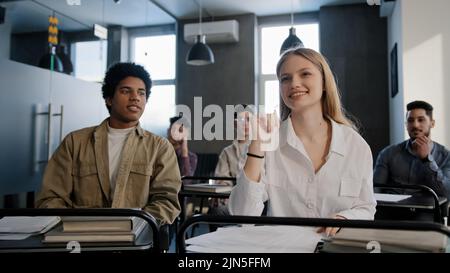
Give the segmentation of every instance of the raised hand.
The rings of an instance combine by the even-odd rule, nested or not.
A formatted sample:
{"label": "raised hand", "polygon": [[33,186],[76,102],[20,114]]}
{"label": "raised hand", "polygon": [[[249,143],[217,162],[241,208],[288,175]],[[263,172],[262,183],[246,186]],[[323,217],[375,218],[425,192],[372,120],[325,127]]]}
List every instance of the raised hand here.
{"label": "raised hand", "polygon": [[275,150],[278,146],[279,142],[279,126],[280,122],[276,112],[268,114],[260,114],[256,115],[254,114],[250,116],[250,125],[251,123],[250,132],[250,139],[259,143],[260,152],[271,151]]}

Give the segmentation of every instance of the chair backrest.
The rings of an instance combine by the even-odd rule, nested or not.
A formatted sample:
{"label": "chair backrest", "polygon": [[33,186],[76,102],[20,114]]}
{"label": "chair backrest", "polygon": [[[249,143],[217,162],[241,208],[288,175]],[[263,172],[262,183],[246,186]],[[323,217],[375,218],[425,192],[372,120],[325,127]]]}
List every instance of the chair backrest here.
{"label": "chair backrest", "polygon": [[198,160],[196,169],[194,173],[194,176],[214,176],[215,169],[218,161],[218,154],[212,153],[198,153],[197,156]]}

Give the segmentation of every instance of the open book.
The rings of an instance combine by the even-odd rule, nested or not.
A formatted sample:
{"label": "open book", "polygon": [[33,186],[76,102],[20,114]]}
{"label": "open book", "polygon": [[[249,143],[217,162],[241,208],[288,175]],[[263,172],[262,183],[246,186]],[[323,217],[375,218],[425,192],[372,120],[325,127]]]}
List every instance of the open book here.
{"label": "open book", "polygon": [[364,249],[371,249],[369,243],[374,243],[379,244],[381,252],[442,252],[446,250],[448,237],[444,234],[434,231],[393,230],[373,229],[347,228],[343,228],[327,243],[334,246],[357,247]]}
{"label": "open book", "polygon": [[229,185],[218,184],[200,183],[198,184],[194,184],[184,185],[183,188],[184,190],[189,191],[206,192],[219,193],[230,192],[233,188],[233,186]]}
{"label": "open book", "polygon": [[131,231],[135,225],[139,224],[143,220],[139,217],[107,216],[108,217],[102,216],[86,217],[80,216],[70,216],[66,217],[62,217],[63,229],[64,232],[84,232],[107,231]]}
{"label": "open book", "polygon": [[137,216],[133,222],[133,226],[131,230],[115,231],[95,230],[79,232],[68,232],[63,230],[63,226],[61,225],[45,234],[43,241],[45,243],[65,243],[70,241],[87,242],[134,242],[136,239],[144,229],[146,225],[146,223],[144,219],[138,217]]}

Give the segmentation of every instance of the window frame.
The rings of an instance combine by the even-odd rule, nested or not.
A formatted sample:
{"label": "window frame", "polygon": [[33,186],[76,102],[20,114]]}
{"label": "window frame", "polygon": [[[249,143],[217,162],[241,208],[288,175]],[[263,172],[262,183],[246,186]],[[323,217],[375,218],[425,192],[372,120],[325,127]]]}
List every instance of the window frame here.
{"label": "window frame", "polygon": [[[171,35],[175,35],[175,50],[178,46],[178,42],[176,28],[176,24],[170,24],[164,25],[141,27],[131,28],[128,29],[128,42],[129,40],[128,52],[129,60],[134,61],[134,57],[135,53],[134,49],[135,47],[135,39],[137,38],[155,36]],[[175,97],[177,93],[177,86],[176,82],[177,76],[177,68],[176,70],[177,62],[178,55],[175,51],[176,56],[175,57],[175,74],[173,79],[152,80],[153,86],[160,85],[175,85]]]}
{"label": "window frame", "polygon": [[128,29],[128,59],[131,61],[135,61],[135,39],[138,38],[157,36],[170,35],[175,35],[175,71],[174,78],[170,79],[162,79],[156,80],[152,79],[152,88],[159,86],[174,86],[174,101],[175,107],[177,100],[177,71],[178,73],[177,65],[178,61],[178,57],[177,47],[178,49],[177,24],[175,23],[173,24],[159,25],[155,26],[137,27]]}
{"label": "window frame", "polygon": [[[106,45],[105,66],[105,70],[107,69],[108,63],[108,42],[107,40],[99,39],[79,39],[77,40],[71,41],[69,44],[69,49],[70,59],[72,63],[73,67],[73,72],[72,76],[78,79],[85,80],[76,76],[77,60],[76,44],[78,43],[97,42],[102,42]],[[104,73],[104,71],[99,81],[93,81],[87,80],[85,81],[96,82],[102,82]]]}
{"label": "window frame", "polygon": [[[277,77],[275,73],[271,74],[262,74],[262,29],[268,27],[291,26],[290,18],[290,14],[286,14],[284,15],[268,16],[258,17],[257,37],[258,37],[257,49],[258,53],[257,76],[257,93],[255,97],[255,104],[259,106],[260,105],[265,105],[265,83],[268,81],[278,81]],[[311,24],[318,24],[319,30],[319,49],[320,47],[320,33],[319,12],[309,12],[305,13],[294,13],[294,25]]]}

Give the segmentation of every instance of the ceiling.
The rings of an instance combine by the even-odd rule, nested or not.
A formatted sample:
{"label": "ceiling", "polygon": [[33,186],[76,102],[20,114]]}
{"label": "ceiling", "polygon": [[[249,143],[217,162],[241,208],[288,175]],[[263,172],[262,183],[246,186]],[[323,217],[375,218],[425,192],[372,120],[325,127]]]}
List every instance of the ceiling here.
{"label": "ceiling", "polygon": [[365,3],[367,0],[115,0],[78,0],[82,5],[69,5],[68,2],[76,2],[76,0],[0,0],[0,5],[7,8],[5,22],[11,24],[13,33],[23,32],[44,31],[48,26],[47,18],[55,11],[60,22],[59,29],[66,31],[75,31],[91,29],[94,23],[105,25],[121,25],[125,27],[135,27],[149,25],[157,25],[173,23],[178,19],[189,19],[198,18],[199,5],[202,5],[203,17],[216,17],[249,13],[253,13],[259,16],[289,14],[292,10],[296,13],[314,11],[318,11],[321,6]]}
{"label": "ceiling", "polygon": [[259,16],[286,14],[291,12],[291,4],[292,4],[294,12],[303,12],[318,11],[321,6],[332,5],[339,5],[359,3],[365,3],[367,0],[154,0],[159,4],[178,18],[181,19],[187,19],[198,18],[199,14],[199,4],[202,3],[203,11],[205,16],[214,16],[214,17],[249,13],[253,13]]}

